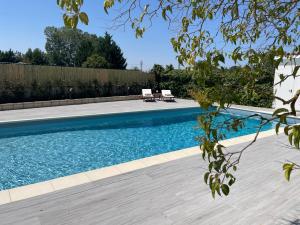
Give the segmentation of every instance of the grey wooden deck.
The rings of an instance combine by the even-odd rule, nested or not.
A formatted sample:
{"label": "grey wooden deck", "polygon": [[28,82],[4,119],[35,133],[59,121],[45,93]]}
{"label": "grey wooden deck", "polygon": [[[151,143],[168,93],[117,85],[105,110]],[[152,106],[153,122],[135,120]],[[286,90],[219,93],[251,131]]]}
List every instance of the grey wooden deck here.
{"label": "grey wooden deck", "polygon": [[198,156],[186,158],[99,181],[33,198],[0,206],[0,224],[40,225],[95,224],[123,225],[128,224],[133,225],[150,224],[210,224],[214,225],[221,224],[264,224],[300,224],[300,174],[293,174],[290,184],[283,179],[280,162],[287,159],[300,160],[300,152],[284,147],[285,140],[282,136],[278,139],[271,137],[262,139],[244,155],[241,166],[238,172],[238,181],[233,188],[229,197],[224,197],[213,200],[207,188],[203,182],[203,171],[204,164]]}

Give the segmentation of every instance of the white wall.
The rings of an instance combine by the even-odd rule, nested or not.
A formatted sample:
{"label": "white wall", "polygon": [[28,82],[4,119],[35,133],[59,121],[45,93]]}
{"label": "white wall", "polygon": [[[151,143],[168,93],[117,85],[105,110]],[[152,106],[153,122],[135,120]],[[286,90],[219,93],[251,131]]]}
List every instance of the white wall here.
{"label": "white wall", "polygon": [[[293,78],[292,76],[288,78],[280,85],[279,84],[275,85],[277,83],[280,81],[280,77],[279,79],[280,74],[283,74],[284,76],[292,74],[293,71],[296,65],[300,65],[300,56],[296,56],[292,62],[285,59],[283,61],[276,70],[275,73],[274,82],[274,95],[282,98],[286,100],[290,99],[295,93],[296,91],[300,89],[300,77],[299,77]],[[288,105],[283,106],[282,102],[276,99],[275,99],[273,103],[273,108],[277,108],[282,107],[288,108],[290,106]],[[296,110],[300,110],[300,98],[296,103]],[[297,75],[299,75],[300,76],[300,71],[299,69]]]}

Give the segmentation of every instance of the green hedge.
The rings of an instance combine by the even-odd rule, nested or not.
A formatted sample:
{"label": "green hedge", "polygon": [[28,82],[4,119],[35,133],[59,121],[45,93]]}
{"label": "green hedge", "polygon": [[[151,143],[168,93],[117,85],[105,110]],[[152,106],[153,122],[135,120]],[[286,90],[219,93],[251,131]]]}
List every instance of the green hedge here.
{"label": "green hedge", "polygon": [[192,74],[186,70],[172,70],[164,74],[162,74],[160,79],[161,81],[159,84],[159,88],[160,90],[164,89],[168,89],[172,91],[172,94],[176,96],[176,97],[185,98],[190,98],[189,90],[190,91],[195,86]]}
{"label": "green hedge", "polygon": [[52,100],[82,98],[102,97],[115,96],[137,95],[141,94],[141,89],[146,88],[154,88],[154,82],[150,81],[144,84],[134,83],[130,85],[113,85],[111,82],[102,84],[97,81],[99,80],[94,80],[86,82],[81,81],[77,81],[75,86],[73,81],[71,85],[62,80],[58,80],[48,81],[42,84],[34,80],[29,87],[26,87],[21,83],[6,81],[2,82],[2,86],[0,89],[0,103],[9,103],[29,101]]}
{"label": "green hedge", "polygon": [[242,67],[234,67],[222,70],[215,68],[209,71],[201,70],[201,67],[197,70],[175,70],[173,69],[168,71],[161,66],[156,65],[153,71],[156,77],[159,81],[156,85],[156,89],[170,89],[176,97],[187,98],[191,98],[190,94],[192,90],[201,91],[206,91],[211,94],[216,94],[223,98],[230,99],[230,102],[237,104],[264,107],[271,107],[274,95],[273,94],[273,90],[274,68],[267,69],[259,75],[254,75],[254,69],[246,70]]}

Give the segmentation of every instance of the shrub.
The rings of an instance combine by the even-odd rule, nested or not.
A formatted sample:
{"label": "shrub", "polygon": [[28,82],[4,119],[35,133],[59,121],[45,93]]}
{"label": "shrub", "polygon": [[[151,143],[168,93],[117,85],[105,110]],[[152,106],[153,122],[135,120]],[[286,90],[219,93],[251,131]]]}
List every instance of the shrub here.
{"label": "shrub", "polygon": [[82,67],[91,68],[108,68],[109,66],[109,65],[105,58],[99,55],[95,54],[91,56],[87,58],[87,59],[82,65]]}
{"label": "shrub", "polygon": [[73,82],[71,83],[65,80],[60,79],[58,80],[48,81],[41,83],[34,79],[29,87],[25,87],[22,83],[19,83],[7,81],[0,83],[0,103],[6,103],[28,101],[55,100],[73,98],[84,98],[103,97],[129,95],[137,95],[141,94],[141,89],[146,88],[153,88],[154,86],[152,82],[148,82],[144,84],[133,83],[132,85],[128,86],[127,84],[119,85],[113,85],[111,82],[102,84],[97,80],[87,81],[85,82],[81,81]]}

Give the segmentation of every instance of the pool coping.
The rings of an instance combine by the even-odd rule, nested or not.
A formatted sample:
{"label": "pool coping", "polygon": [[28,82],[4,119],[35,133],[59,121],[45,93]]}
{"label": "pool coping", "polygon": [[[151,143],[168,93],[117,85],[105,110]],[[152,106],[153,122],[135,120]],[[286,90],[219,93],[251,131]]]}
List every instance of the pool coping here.
{"label": "pool coping", "polygon": [[60,116],[49,117],[35,118],[26,119],[8,120],[0,120],[0,125],[5,124],[21,123],[32,122],[39,122],[55,120],[74,119],[78,119],[88,117],[98,117],[112,115],[116,116],[117,115],[124,114],[141,113],[152,112],[156,112],[163,111],[161,112],[168,111],[189,109],[193,109],[200,108],[199,106],[190,106],[188,107],[184,106],[186,107],[169,108],[163,109],[139,110],[133,111],[115,112],[91,114],[76,115]]}
{"label": "pool coping", "polygon": [[[152,109],[131,111],[117,112],[96,113],[90,114],[89,113],[80,115],[54,116],[38,118],[21,119],[5,120],[0,120],[0,125],[5,124],[23,123],[30,122],[39,122],[55,120],[74,119],[78,118],[78,119],[86,117],[98,117],[112,115],[127,114],[136,113],[151,112],[179,110],[188,109],[198,108],[201,106],[183,106],[185,107],[180,107],[160,109]],[[270,108],[270,111],[264,110],[262,110],[257,107],[257,109],[255,108],[248,108],[247,106],[237,105],[232,105],[227,109],[224,111],[231,110],[238,110],[246,112],[250,112],[262,114],[272,115],[275,109]],[[288,116],[288,118],[296,119],[300,119],[300,116]]]}
{"label": "pool coping", "polygon": [[[197,155],[201,153],[199,146],[192,147],[157,155],[115,165],[98,169],[88,171],[54,179],[18,187],[1,191],[0,192],[0,205],[2,205],[50,193],[64,189],[100,180],[114,176],[131,172],[148,167],[188,157]],[[251,134],[223,140],[221,143],[227,147],[252,141],[256,134]],[[275,130],[271,128],[271,130],[260,132],[258,139],[269,137],[275,135]],[[283,129],[280,129],[279,133],[283,133]]]}

